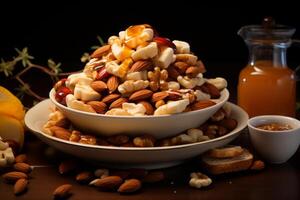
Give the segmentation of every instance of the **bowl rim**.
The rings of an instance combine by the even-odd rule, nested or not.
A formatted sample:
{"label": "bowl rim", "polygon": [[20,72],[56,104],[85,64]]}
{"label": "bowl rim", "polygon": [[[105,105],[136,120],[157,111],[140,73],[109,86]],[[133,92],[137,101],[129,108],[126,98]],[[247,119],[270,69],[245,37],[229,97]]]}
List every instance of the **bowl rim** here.
{"label": "bowl rim", "polygon": [[[251,129],[255,130],[256,133],[276,133],[272,135],[277,135],[281,133],[286,133],[284,134],[291,133],[292,133],[300,129],[300,121],[295,118],[290,117],[281,115],[258,115],[260,116],[256,116],[249,119],[247,123],[247,127],[248,125],[249,129]],[[256,127],[253,125],[254,121],[257,121],[262,120],[265,119],[275,119],[280,120],[284,119],[287,121],[292,121],[296,124],[298,124],[298,127],[294,127],[291,129],[287,130],[275,131],[260,129]]]}
{"label": "bowl rim", "polygon": [[219,99],[211,100],[217,103],[216,104],[212,106],[199,110],[192,111],[181,113],[165,115],[154,115],[134,116],[125,116],[109,115],[94,113],[87,112],[78,110],[71,108],[68,107],[57,102],[54,96],[55,92],[54,88],[52,88],[49,93],[50,100],[56,105],[54,106],[60,107],[67,110],[71,112],[76,112],[74,113],[88,115],[92,117],[104,117],[108,118],[127,119],[132,119],[136,118],[141,119],[165,118],[183,116],[187,115],[191,115],[203,112],[209,110],[214,109],[214,107],[225,103],[229,98],[229,91],[225,87],[221,92],[221,96]]}
{"label": "bowl rim", "polygon": [[[31,127],[27,126],[30,130],[38,134],[40,134],[50,140],[54,140],[56,142],[63,143],[69,145],[73,145],[86,148],[92,148],[105,150],[126,151],[153,151],[170,150],[182,148],[187,148],[191,146],[210,143],[214,143],[224,139],[232,137],[237,134],[241,133],[247,126],[247,122],[249,118],[248,114],[240,107],[232,103],[228,102],[225,103],[227,103],[238,113],[239,117],[239,119],[243,117],[246,120],[238,122],[238,126],[233,130],[229,133],[223,136],[216,138],[210,140],[193,143],[187,144],[169,146],[157,147],[120,147],[106,146],[96,145],[82,144],[61,139],[55,137],[47,134],[42,131],[41,128]],[[26,126],[29,122],[28,121],[28,114],[29,116],[31,112],[31,108],[26,114],[25,118],[25,122]],[[47,99],[43,101],[38,104],[45,102],[50,100],[48,99]]]}

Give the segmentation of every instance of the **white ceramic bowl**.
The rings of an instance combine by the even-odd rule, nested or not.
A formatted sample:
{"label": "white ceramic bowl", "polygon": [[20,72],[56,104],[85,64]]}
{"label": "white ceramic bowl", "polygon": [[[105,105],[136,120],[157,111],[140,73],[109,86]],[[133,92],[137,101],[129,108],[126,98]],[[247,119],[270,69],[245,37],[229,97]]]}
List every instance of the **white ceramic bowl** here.
{"label": "white ceramic bowl", "polygon": [[246,112],[234,104],[228,103],[232,110],[232,118],[237,119],[238,123],[237,127],[232,131],[224,136],[207,141],[176,146],[162,147],[149,147],[143,148],[135,147],[117,147],[101,146],[82,144],[72,142],[60,139],[46,134],[42,131],[42,126],[47,122],[50,111],[49,108],[54,106],[49,99],[37,104],[26,113],[25,119],[25,123],[28,128],[33,131],[34,134],[46,143],[64,152],[102,165],[117,168],[146,168],[150,169],[168,167],[176,165],[190,158],[197,156],[206,151],[212,148],[216,148],[227,144],[239,135],[242,130],[247,126],[248,116]]}
{"label": "white ceramic bowl", "polygon": [[136,135],[147,134],[151,135],[158,139],[172,136],[182,132],[190,128],[194,128],[199,126],[212,116],[215,112],[219,110],[229,98],[229,93],[227,89],[224,89],[221,93],[221,97],[217,100],[217,104],[213,106],[200,110],[177,114],[157,116],[140,116],[136,117],[128,116],[112,116],[85,112],[76,110],[65,106],[59,103],[55,99],[55,92],[53,88],[50,92],[50,98],[57,108],[62,111],[65,116],[80,130],[89,131],[93,133],[108,136],[118,134]]}
{"label": "white ceramic bowl", "polygon": [[[262,115],[264,116],[259,116],[251,118],[248,122],[248,125],[251,141],[256,151],[266,160],[271,163],[278,164],[286,162],[290,158],[292,157],[297,150],[300,143],[300,122],[296,119],[288,117],[276,115]],[[293,129],[281,131],[273,131],[263,130],[255,127],[264,124],[268,124],[271,123],[289,124]]]}

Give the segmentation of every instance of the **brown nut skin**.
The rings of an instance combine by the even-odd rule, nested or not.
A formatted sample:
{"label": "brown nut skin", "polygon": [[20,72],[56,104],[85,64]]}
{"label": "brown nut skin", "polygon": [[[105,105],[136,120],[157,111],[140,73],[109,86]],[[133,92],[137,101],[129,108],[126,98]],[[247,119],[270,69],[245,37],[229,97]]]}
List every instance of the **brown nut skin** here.
{"label": "brown nut skin", "polygon": [[19,195],[23,193],[27,190],[28,182],[28,180],[23,178],[19,179],[18,179],[15,184],[14,187],[14,193],[15,195]]}
{"label": "brown nut skin", "polygon": [[132,193],[138,191],[142,186],[142,184],[140,180],[136,179],[129,179],[127,180],[119,187],[118,192],[123,193]]}
{"label": "brown nut skin", "polygon": [[135,137],[133,140],[133,144],[137,147],[154,147],[155,145],[156,140],[155,139],[153,136],[149,135],[143,135],[141,136]]}
{"label": "brown nut skin", "polygon": [[54,190],[53,195],[54,197],[59,199],[66,198],[71,195],[70,190],[71,192],[72,185],[68,184],[63,184],[65,185],[62,185],[58,187]]}
{"label": "brown nut skin", "polygon": [[144,114],[149,115],[153,115],[154,111],[154,108],[153,107],[149,102],[145,101],[141,101],[137,104],[142,104],[145,108],[146,109],[146,113]]}

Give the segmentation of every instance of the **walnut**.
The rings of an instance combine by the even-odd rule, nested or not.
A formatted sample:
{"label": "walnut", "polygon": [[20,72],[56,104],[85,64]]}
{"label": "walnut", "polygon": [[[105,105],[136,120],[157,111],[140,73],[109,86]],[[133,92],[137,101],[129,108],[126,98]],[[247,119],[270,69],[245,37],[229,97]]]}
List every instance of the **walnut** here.
{"label": "walnut", "polygon": [[157,91],[159,89],[163,90],[167,90],[169,89],[167,80],[168,78],[168,73],[166,69],[162,70],[158,67],[156,67],[155,66],[154,71],[149,71],[148,74],[148,78],[150,81],[150,87],[152,91]]}
{"label": "walnut", "polygon": [[194,172],[190,174],[191,180],[190,178],[189,185],[192,187],[199,188],[209,186],[212,182],[212,180],[206,175],[199,172]]}
{"label": "walnut", "polygon": [[67,118],[63,115],[61,111],[57,110],[55,110],[49,114],[49,118],[45,125],[44,124],[43,129],[47,134],[52,135],[54,135],[53,134],[50,129],[53,126],[57,126],[66,128],[69,124],[69,122]]}
{"label": "walnut", "polygon": [[71,133],[71,135],[69,139],[69,141],[75,142],[79,142],[81,138],[81,133],[79,131],[75,130],[74,129]]}
{"label": "walnut", "polygon": [[209,137],[202,134],[204,133],[199,129],[190,129],[186,132],[188,133],[181,134],[171,139],[171,143],[174,145],[178,145],[192,143],[204,141],[209,140]]}
{"label": "walnut", "polygon": [[218,122],[223,120],[224,119],[226,115],[225,111],[221,108],[222,109],[219,109],[215,114],[214,113],[210,119],[214,122]]}
{"label": "walnut", "polygon": [[138,147],[154,147],[156,141],[154,137],[150,135],[142,135],[144,136],[135,137],[133,140],[133,144]]}
{"label": "walnut", "polygon": [[94,136],[88,135],[82,135],[79,141],[78,142],[82,144],[84,144],[95,145],[97,142],[96,138]]}

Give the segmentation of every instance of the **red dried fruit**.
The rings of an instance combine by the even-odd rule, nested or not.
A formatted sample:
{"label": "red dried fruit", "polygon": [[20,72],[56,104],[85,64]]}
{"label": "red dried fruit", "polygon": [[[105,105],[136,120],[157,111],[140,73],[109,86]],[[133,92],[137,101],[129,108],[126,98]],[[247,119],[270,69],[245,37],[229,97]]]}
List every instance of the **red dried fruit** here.
{"label": "red dried fruit", "polygon": [[64,105],[66,105],[66,99],[65,99],[68,94],[72,94],[72,91],[67,87],[62,87],[60,88],[59,88],[55,95],[55,97],[56,101]]}
{"label": "red dried fruit", "polygon": [[67,79],[68,78],[64,78],[56,82],[54,86],[53,86],[55,90],[56,91],[60,89],[61,87],[65,87],[66,86],[65,83]]}
{"label": "red dried fruit", "polygon": [[111,75],[107,72],[105,67],[100,68],[97,72],[98,72],[96,78],[96,80],[102,80],[110,76]]}
{"label": "red dried fruit", "polygon": [[171,48],[175,51],[176,51],[176,47],[174,43],[169,39],[164,37],[155,37],[153,40],[160,46],[166,46]]}

